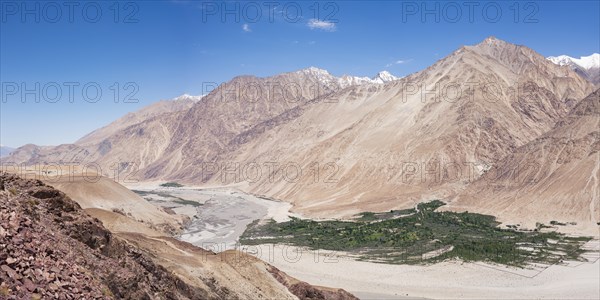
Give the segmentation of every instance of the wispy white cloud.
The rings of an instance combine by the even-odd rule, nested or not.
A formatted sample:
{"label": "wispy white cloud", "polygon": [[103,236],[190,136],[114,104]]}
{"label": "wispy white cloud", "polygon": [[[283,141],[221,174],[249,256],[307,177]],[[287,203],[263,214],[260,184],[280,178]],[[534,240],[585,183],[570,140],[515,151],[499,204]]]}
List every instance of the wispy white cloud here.
{"label": "wispy white cloud", "polygon": [[243,31],[246,32],[250,32],[253,30],[251,30],[249,25],[247,24],[243,24],[242,27]]}
{"label": "wispy white cloud", "polygon": [[409,60],[398,60],[394,62],[387,64],[386,63],[386,67],[390,67],[394,65],[403,64],[407,63],[413,60],[411,59],[407,59]]}
{"label": "wispy white cloud", "polygon": [[335,23],[328,21],[321,20],[315,19],[310,19],[307,24],[308,27],[312,30],[317,29],[331,32],[336,31],[337,27]]}

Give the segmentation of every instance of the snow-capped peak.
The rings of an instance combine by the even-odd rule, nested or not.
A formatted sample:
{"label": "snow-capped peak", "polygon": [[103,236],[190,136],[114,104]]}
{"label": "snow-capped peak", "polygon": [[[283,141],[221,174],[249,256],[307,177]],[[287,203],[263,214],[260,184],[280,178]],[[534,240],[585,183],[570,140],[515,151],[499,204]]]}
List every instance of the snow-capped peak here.
{"label": "snow-capped peak", "polygon": [[376,83],[383,83],[396,80],[399,79],[399,78],[384,70],[384,71],[379,72],[376,76],[372,78],[372,81]]}
{"label": "snow-capped peak", "polygon": [[337,78],[332,75],[326,70],[311,66],[311,67],[299,70],[299,71],[294,72],[294,73],[315,78],[315,79],[323,84],[328,85],[329,85],[337,81]]}
{"label": "snow-capped peak", "polygon": [[562,66],[566,66],[573,70],[580,75],[586,79],[594,84],[600,84],[600,54],[596,53],[588,56],[584,56],[577,59],[566,55],[562,55],[554,57],[548,57],[547,59],[555,64]]}
{"label": "snow-capped peak", "polygon": [[574,59],[568,56],[564,55],[559,55],[561,56],[551,56],[546,58],[555,64],[562,65],[560,66],[566,65]]}
{"label": "snow-capped peak", "polygon": [[547,59],[554,63],[562,66],[566,65],[571,66],[575,65],[580,67],[586,70],[589,70],[593,68],[600,68],[600,54],[596,53],[588,56],[583,56],[578,59],[566,55],[554,56],[548,57]]}
{"label": "snow-capped peak", "polygon": [[330,75],[328,71],[323,69],[318,68],[313,66],[306,68],[298,71],[298,73],[308,74],[313,75],[319,75],[323,76]]}
{"label": "snow-capped peak", "polygon": [[351,86],[367,84],[382,84],[391,81],[399,79],[386,71],[382,71],[378,73],[375,77],[371,78],[367,77],[361,77],[348,75],[344,75],[340,77],[336,77],[332,75],[326,70],[314,67],[311,67],[294,72],[300,74],[307,75],[316,78],[320,82],[326,85],[334,84],[342,88],[345,88]]}
{"label": "snow-capped peak", "polygon": [[583,67],[587,69],[596,68],[600,68],[600,54],[598,53],[594,53],[594,54],[587,56],[583,56],[575,62],[578,64]]}
{"label": "snow-capped peak", "polygon": [[197,95],[199,96],[190,95],[186,93],[187,94],[184,94],[172,99],[173,100],[175,101],[180,100],[191,100],[195,102],[197,102],[201,100],[205,95]]}

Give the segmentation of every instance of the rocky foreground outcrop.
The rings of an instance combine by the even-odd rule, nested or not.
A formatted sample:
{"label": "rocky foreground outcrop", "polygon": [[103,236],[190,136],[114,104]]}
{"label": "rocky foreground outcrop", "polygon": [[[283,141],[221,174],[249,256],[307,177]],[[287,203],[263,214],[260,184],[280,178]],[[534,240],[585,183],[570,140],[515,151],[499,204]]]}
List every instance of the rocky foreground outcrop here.
{"label": "rocky foreground outcrop", "polygon": [[124,298],[139,299],[162,298],[170,299],[191,298],[204,298],[209,296],[208,292],[189,286],[131,246],[117,239],[97,220],[84,213],[78,204],[67,197],[61,192],[39,181],[24,180],[16,176],[3,173],[0,177],[0,240],[0,298],[13,299],[29,298],[46,299],[50,298],[61,299],[101,299]]}
{"label": "rocky foreground outcrop", "polygon": [[[187,278],[181,278],[176,272],[158,263],[159,257],[112,233],[105,228],[101,222],[85,213],[78,204],[61,192],[37,180],[26,180],[12,174],[0,173],[0,299],[225,299],[248,298],[246,294],[227,286],[219,286],[219,278],[203,278],[205,285],[196,285]],[[289,289],[278,281],[288,276],[284,274],[270,278],[278,285],[280,295],[305,299],[357,299],[343,290],[328,290],[307,285],[302,289]],[[248,285],[239,281],[239,286]],[[197,251],[207,252],[197,247]],[[265,289],[275,289],[272,285]]]}

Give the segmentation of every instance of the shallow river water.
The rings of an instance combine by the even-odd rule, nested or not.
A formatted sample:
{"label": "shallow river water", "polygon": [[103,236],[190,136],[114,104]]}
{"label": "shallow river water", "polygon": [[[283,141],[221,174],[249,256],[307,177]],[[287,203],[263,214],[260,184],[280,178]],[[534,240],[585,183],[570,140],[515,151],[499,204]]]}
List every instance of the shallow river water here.
{"label": "shallow river water", "polygon": [[205,189],[156,187],[158,188],[139,188],[133,190],[153,204],[172,209],[176,213],[190,216],[191,222],[178,238],[183,241],[217,252],[236,248],[236,244],[248,225],[255,220],[273,219],[279,222],[289,219],[291,204],[267,199],[237,191],[225,189]]}

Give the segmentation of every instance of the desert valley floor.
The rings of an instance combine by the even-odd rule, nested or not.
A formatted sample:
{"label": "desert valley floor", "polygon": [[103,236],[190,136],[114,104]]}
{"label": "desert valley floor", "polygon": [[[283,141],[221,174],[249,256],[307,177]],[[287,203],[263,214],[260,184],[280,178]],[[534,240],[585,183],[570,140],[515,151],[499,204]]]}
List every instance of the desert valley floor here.
{"label": "desert valley floor", "polygon": [[480,262],[447,261],[441,263],[421,265],[398,265],[359,261],[355,255],[339,251],[321,250],[284,245],[264,244],[254,246],[240,245],[238,241],[246,226],[255,220],[266,220],[271,219],[281,222],[288,220],[290,216],[303,218],[298,214],[289,211],[293,207],[288,203],[257,197],[229,187],[161,187],[160,182],[132,184],[128,187],[157,206],[175,207],[174,212],[189,215],[194,220],[178,238],[204,248],[218,252],[235,248],[240,249],[273,265],[285,272],[310,284],[343,288],[362,299],[459,299],[463,298],[516,299],[538,298],[543,299],[569,298],[574,299],[592,299],[600,297],[600,290],[596,284],[600,279],[600,234],[585,245],[587,262],[573,261],[552,265],[539,265],[535,267],[518,268]]}

